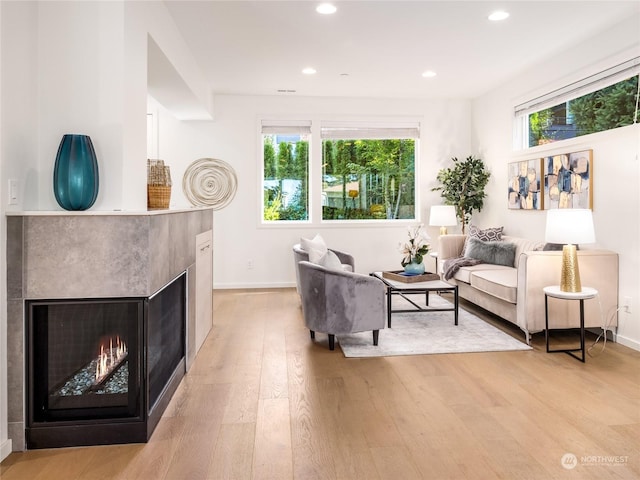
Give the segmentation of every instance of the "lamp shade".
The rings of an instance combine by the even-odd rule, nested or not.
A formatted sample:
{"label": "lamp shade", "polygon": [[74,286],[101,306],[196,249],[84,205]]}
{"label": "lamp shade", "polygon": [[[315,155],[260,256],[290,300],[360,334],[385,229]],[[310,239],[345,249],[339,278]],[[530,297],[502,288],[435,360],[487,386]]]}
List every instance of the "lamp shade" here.
{"label": "lamp shade", "polygon": [[439,205],[435,206],[431,206],[430,213],[429,226],[453,226],[457,225],[457,220],[455,208],[454,206],[444,205]]}
{"label": "lamp shade", "polygon": [[586,244],[595,242],[595,235],[592,215],[592,211],[588,209],[552,209],[547,211],[545,237],[545,241],[549,243],[566,244]]}

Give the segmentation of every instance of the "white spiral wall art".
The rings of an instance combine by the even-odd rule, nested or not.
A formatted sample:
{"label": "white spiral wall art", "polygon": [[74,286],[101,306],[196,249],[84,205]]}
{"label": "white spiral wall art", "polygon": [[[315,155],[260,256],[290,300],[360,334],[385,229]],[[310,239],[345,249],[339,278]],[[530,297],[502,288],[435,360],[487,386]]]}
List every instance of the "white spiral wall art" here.
{"label": "white spiral wall art", "polygon": [[235,171],[232,166],[222,160],[210,158],[202,158],[191,163],[185,172],[182,185],[184,193],[189,201],[195,206],[210,206],[217,210],[221,209],[228,205],[234,197],[237,189],[237,179]]}

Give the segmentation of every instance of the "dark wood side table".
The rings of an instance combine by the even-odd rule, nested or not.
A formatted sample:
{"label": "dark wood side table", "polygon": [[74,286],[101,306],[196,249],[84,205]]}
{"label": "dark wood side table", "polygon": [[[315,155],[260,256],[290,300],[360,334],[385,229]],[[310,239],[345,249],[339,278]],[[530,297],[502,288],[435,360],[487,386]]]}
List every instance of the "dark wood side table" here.
{"label": "dark wood side table", "polygon": [[[588,287],[582,287],[582,292],[563,292],[558,285],[544,287],[543,289],[545,296],[545,327],[546,349],[547,353],[565,353],[585,363],[585,338],[584,315],[584,300],[594,298],[599,294],[596,289]],[[580,303],[580,348],[566,349],[560,349],[550,350],[549,343],[549,331],[548,298],[550,297],[565,300],[578,300]],[[580,357],[573,352],[582,352]]]}

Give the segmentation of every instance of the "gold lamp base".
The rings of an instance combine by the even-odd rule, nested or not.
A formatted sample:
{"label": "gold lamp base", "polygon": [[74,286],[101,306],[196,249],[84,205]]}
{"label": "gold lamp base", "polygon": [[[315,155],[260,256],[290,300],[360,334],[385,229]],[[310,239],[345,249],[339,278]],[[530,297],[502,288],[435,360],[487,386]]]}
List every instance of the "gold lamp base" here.
{"label": "gold lamp base", "polygon": [[445,226],[441,226],[440,229],[440,233],[441,237],[442,235],[446,235],[448,234],[447,229]]}
{"label": "gold lamp base", "polygon": [[570,292],[574,293],[581,292],[582,290],[580,278],[576,245],[570,244],[563,245],[562,264],[561,275],[560,290],[564,292]]}

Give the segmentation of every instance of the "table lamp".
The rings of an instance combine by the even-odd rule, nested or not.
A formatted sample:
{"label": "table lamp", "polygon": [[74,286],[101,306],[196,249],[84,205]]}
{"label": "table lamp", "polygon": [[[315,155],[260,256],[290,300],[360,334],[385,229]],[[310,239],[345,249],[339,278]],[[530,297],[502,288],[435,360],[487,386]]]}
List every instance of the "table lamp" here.
{"label": "table lamp", "polygon": [[455,208],[454,206],[446,205],[439,205],[430,207],[430,215],[429,226],[440,226],[440,235],[447,235],[447,226],[453,226],[457,225],[457,220]]}
{"label": "table lamp", "polygon": [[545,242],[563,244],[560,290],[564,292],[582,292],[580,278],[576,244],[595,243],[595,235],[592,215],[592,211],[588,209],[552,209],[547,211],[545,237]]}

